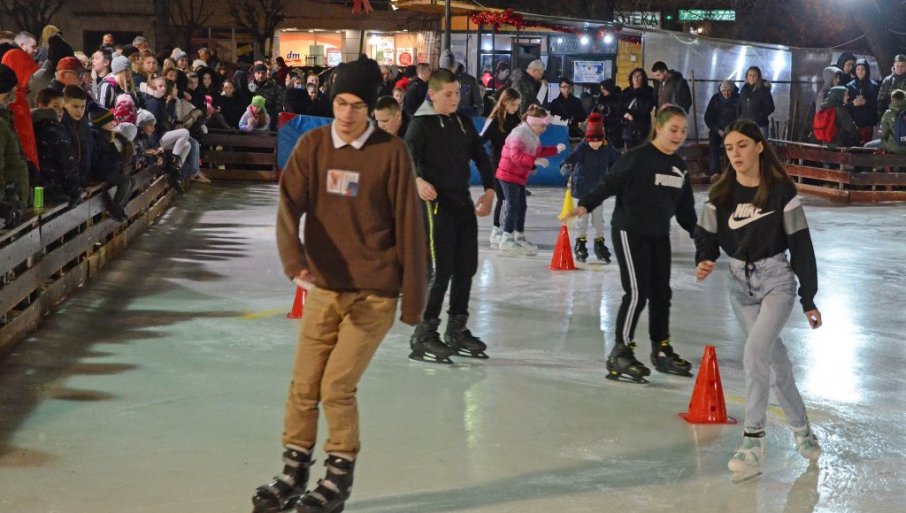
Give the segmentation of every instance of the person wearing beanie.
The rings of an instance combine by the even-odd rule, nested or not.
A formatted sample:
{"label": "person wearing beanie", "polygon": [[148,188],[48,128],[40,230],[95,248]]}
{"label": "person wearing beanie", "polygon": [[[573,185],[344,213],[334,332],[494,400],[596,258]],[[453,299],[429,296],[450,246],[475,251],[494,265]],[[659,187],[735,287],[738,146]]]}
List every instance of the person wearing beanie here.
{"label": "person wearing beanie", "polygon": [[717,180],[721,172],[722,164],[722,157],[725,153],[723,146],[723,138],[726,128],[738,119],[737,108],[739,97],[735,83],[729,80],[723,80],[719,86],[719,91],[712,96],[707,106],[704,117],[705,123],[709,130],[709,165],[708,174],[712,184]]}
{"label": "person wearing beanie", "polygon": [[134,184],[131,174],[131,164],[134,153],[134,148],[130,140],[121,133],[115,130],[116,125],[114,116],[112,112],[100,106],[93,106],[89,111],[94,153],[92,157],[92,166],[88,177],[89,181],[103,182],[112,187],[116,187],[116,191],[108,209],[109,216],[119,223],[128,220],[125,209]]}
{"label": "person wearing beanie", "polygon": [[268,131],[270,126],[271,120],[266,108],[266,99],[262,96],[256,94],[252,99],[250,104],[240,119],[238,127],[241,131],[247,132],[260,131]]}
{"label": "person wearing beanie", "polygon": [[176,68],[185,73],[187,73],[190,71],[189,66],[189,57],[186,52],[179,48],[175,48],[171,54],[171,58],[173,59],[176,64]]}
{"label": "person wearing beanie", "polygon": [[[415,324],[423,308],[427,273],[425,233],[417,197],[412,160],[402,141],[375,127],[368,117],[381,79],[376,61],[365,59],[338,66],[332,96],[334,122],[311,130],[296,144],[281,174],[276,239],[285,275],[308,291],[307,308],[302,318],[283,429],[283,470],[272,481],[256,490],[253,499],[255,511],[278,511],[298,496],[297,511],[316,512],[341,511],[350,496],[357,456],[361,448],[356,394],[358,383],[384,336],[393,324],[399,302],[402,322]],[[325,416],[328,433],[325,444],[327,475],[307,492],[320,412]]]}
{"label": "person wearing beanie", "polygon": [[897,89],[891,93],[891,100],[889,108],[884,114],[881,119],[879,129],[879,139],[871,141],[864,146],[870,148],[881,148],[890,153],[898,155],[906,155],[906,140],[898,139],[897,128],[897,123],[902,123],[901,119],[906,112],[906,91]]}
{"label": "person wearing beanie", "polygon": [[71,85],[81,87],[83,76],[87,71],[77,57],[64,57],[57,63],[55,77],[48,86],[62,92],[65,87]]}
{"label": "person wearing beanie", "polygon": [[275,80],[269,77],[268,69],[266,65],[262,63],[256,63],[252,69],[252,79],[248,85],[248,92],[255,96],[261,96],[265,101],[265,109],[268,115],[270,122],[269,130],[275,130],[278,110],[284,103],[283,96],[283,88],[279,86]]}
{"label": "person wearing beanie", "polygon": [[144,169],[156,166],[162,168],[164,163],[162,157],[164,150],[160,147],[159,142],[155,137],[155,130],[156,118],[150,111],[143,109],[139,109],[136,114],[136,133],[133,140],[134,154],[132,162],[134,170],[138,172]]}
{"label": "person wearing beanie", "polygon": [[113,108],[111,111],[115,116],[117,123],[129,123],[133,124],[137,122],[137,109],[133,97],[127,93],[118,95]]}
{"label": "person wearing beanie", "polygon": [[906,90],[906,55],[902,54],[898,54],[894,58],[891,74],[885,77],[881,82],[878,93],[877,107],[879,117],[883,115],[889,107],[891,100],[891,95],[894,90]]}
{"label": "person wearing beanie", "polygon": [[[561,174],[569,176],[570,193],[576,203],[589,192],[620,157],[620,152],[607,143],[602,116],[593,112],[588,119],[584,140],[567,157],[560,166]],[[598,206],[586,214],[576,218],[573,225],[573,232],[576,237],[574,251],[578,261],[584,263],[588,259],[587,236],[589,217],[595,230],[594,249],[597,260],[606,264],[611,262],[611,253],[605,242],[605,237],[602,208]]]}
{"label": "person wearing beanie", "polygon": [[37,107],[31,111],[41,171],[38,176],[39,184],[44,187],[45,202],[49,204],[68,203],[73,206],[81,202],[80,187],[81,182],[79,170],[78,153],[68,132],[63,126],[64,98],[62,93],[50,88],[45,88],[36,95]]}
{"label": "person wearing beanie", "polygon": [[859,131],[845,105],[848,99],[848,90],[843,86],[834,86],[829,89],[827,97],[818,108],[813,121],[813,128],[815,139],[822,144],[826,144],[831,147],[851,147],[860,145],[860,136]]}
{"label": "person wearing beanie", "polygon": [[570,138],[577,138],[582,136],[582,132],[579,125],[586,120],[587,116],[581,100],[573,94],[573,84],[567,77],[560,78],[559,87],[560,94],[550,103],[550,115],[559,117],[568,124]]}
{"label": "person wearing beanie", "polygon": [[[433,261],[427,304],[419,323],[410,339],[410,359],[451,364],[450,356],[455,352],[463,356],[486,358],[484,352],[487,346],[466,328],[472,280],[478,266],[478,225],[476,216],[488,216],[495,198],[493,169],[472,120],[458,113],[458,83],[453,73],[446,69],[438,69],[430,75],[428,97],[410,121],[405,138],[416,167],[416,181],[420,198],[427,203],[423,213],[429,228]],[[483,193],[475,203],[470,192],[471,162],[475,163],[481,179]],[[446,344],[442,342],[438,331],[445,295],[450,288],[449,314],[445,335]]]}
{"label": "person wearing beanie", "polygon": [[[13,129],[13,122],[11,114],[7,107],[16,97],[16,91],[18,80],[15,72],[5,64],[0,64],[0,157],[3,163],[0,167],[1,191],[5,194],[9,185],[14,184],[23,211],[30,199],[30,188],[28,167],[20,149],[18,138]],[[13,228],[9,223],[17,221],[13,219],[2,219],[5,229]]]}
{"label": "person wearing beanie", "polygon": [[123,94],[128,94],[132,97],[134,105],[139,105],[136,99],[134,84],[132,80],[132,67],[129,59],[122,56],[113,57],[111,64],[111,73],[103,78],[98,89],[98,94],[97,101],[99,105],[107,109],[114,109],[118,97]]}

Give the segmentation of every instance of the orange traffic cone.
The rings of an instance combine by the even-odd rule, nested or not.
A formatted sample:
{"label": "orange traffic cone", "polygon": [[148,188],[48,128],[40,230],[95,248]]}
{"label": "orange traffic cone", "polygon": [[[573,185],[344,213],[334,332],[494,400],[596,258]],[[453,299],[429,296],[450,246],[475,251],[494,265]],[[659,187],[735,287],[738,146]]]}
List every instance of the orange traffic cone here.
{"label": "orange traffic cone", "polygon": [[291,312],[287,314],[287,319],[298,319],[302,317],[303,313],[303,307],[306,300],[307,295],[307,291],[301,287],[297,287],[297,289],[292,307]]}
{"label": "orange traffic cone", "polygon": [[551,261],[547,269],[556,270],[576,270],[573,259],[568,230],[566,224],[562,224],[554,249]]}
{"label": "orange traffic cone", "polygon": [[689,406],[689,411],[678,415],[690,423],[697,424],[736,424],[736,420],[727,416],[725,399],[723,393],[715,347],[711,345],[706,345],[699,372]]}

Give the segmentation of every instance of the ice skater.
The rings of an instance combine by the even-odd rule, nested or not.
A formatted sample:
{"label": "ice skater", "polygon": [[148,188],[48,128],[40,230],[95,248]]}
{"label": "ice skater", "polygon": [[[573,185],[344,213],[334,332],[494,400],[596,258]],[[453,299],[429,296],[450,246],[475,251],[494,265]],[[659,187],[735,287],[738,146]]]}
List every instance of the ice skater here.
{"label": "ice skater", "polygon": [[670,286],[671,258],[670,219],[675,216],[681,227],[692,236],[697,220],[691,186],[685,161],[675,153],[686,139],[687,119],[685,110],[668,104],[660,109],[655,117],[654,130],[650,141],[627,152],[567,217],[583,216],[598,207],[608,197],[617,196],[611,223],[614,248],[619,266],[624,293],[617,317],[615,331],[616,344],[607,359],[608,379],[619,380],[625,377],[634,382],[645,383],[650,370],[635,358],[633,337],[640,313],[648,302],[652,365],[661,372],[690,376],[691,363],[679,356],[670,344],[669,315],[672,293]]}
{"label": "ice skater", "polygon": [[525,238],[524,227],[527,208],[526,197],[526,184],[529,176],[535,172],[536,166],[545,167],[549,165],[548,157],[563,152],[566,148],[566,144],[560,143],[555,146],[541,146],[540,136],[547,128],[553,119],[545,109],[537,105],[531,105],[523,116],[523,122],[514,129],[507,138],[496,171],[496,178],[500,182],[505,198],[503,228],[503,234],[499,247],[501,254],[511,256],[535,256],[539,248]]}
{"label": "ice skater", "polygon": [[759,474],[764,460],[766,411],[771,384],[793,431],[797,451],[806,459],[816,462],[820,454],[820,446],[809,424],[804,404],[796,385],[787,351],[779,335],[790,315],[796,296],[798,277],[800,304],[812,329],[822,326],[821,314],[813,302],[817,291],[816,259],[804,211],[795,186],[766,140],[762,130],[751,120],[735,122],[727,128],[723,143],[730,165],[719,181],[710,189],[707,201],[695,232],[697,279],[704,280],[713,270],[721,249],[730,257],[730,303],[746,334],[743,359],[746,391],[745,425],[742,443],[727,465],[736,482]]}
{"label": "ice skater", "polygon": [[[577,146],[561,165],[561,174],[571,174],[571,194],[577,201],[587,194],[615,162],[620,158],[621,154],[606,142],[602,115],[593,112],[588,119],[585,132],[585,141]],[[611,253],[605,242],[602,207],[592,209],[589,214],[577,218],[574,223],[574,232],[576,236],[574,251],[578,261],[584,263],[588,259],[587,238],[589,218],[595,230],[594,249],[596,260],[611,263]]]}
{"label": "ice skater", "polygon": [[[381,75],[377,62],[365,58],[337,67],[330,95],[335,121],[305,134],[296,145],[281,176],[277,226],[277,245],[286,275],[308,290],[284,420],[283,445],[283,471],[269,483],[258,488],[253,497],[254,513],[279,512],[295,506],[298,513],[333,513],[342,511],[351,493],[355,463],[360,447],[356,392],[358,383],[393,321],[401,292],[401,321],[416,325],[423,307],[427,273],[426,244],[411,161],[403,141],[379,129],[368,117],[376,102]],[[319,405],[323,408],[329,435],[325,445],[327,473],[313,489],[306,491],[318,427]],[[304,246],[299,233],[300,219],[304,215]]]}
{"label": "ice skater", "polygon": [[[467,328],[468,310],[472,279],[478,268],[478,226],[476,216],[488,216],[494,199],[493,175],[488,156],[471,119],[457,112],[460,98],[460,87],[455,75],[446,68],[432,72],[428,84],[428,99],[419,107],[411,121],[405,139],[415,164],[418,195],[423,200],[430,245],[426,245],[433,262],[427,302],[421,321],[410,338],[411,360],[450,364],[451,354],[486,359],[486,344]],[[481,177],[484,192],[474,204],[470,195],[470,161],[474,161]],[[438,332],[439,319],[448,287],[450,288],[449,315],[443,342]]]}
{"label": "ice skater", "polygon": [[[492,151],[491,156],[492,169],[496,170],[508,135],[522,122],[518,113],[521,101],[520,93],[510,86],[500,91],[498,100],[490,114],[480,134],[482,143],[490,142]],[[501,226],[501,213],[505,198],[500,182],[495,176],[494,181],[496,200],[493,212],[493,224],[489,239],[490,249],[498,249],[503,236],[503,230]]]}

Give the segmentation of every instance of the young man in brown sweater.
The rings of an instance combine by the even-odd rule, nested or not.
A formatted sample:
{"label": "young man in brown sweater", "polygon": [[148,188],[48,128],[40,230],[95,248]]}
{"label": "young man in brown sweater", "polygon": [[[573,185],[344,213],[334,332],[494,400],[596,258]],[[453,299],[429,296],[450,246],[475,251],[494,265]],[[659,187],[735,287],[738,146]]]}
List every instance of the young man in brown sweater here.
{"label": "young man in brown sweater", "polygon": [[[374,107],[381,78],[377,63],[365,58],[339,66],[331,93],[334,122],[306,133],[296,146],[281,176],[277,234],[279,253],[287,275],[308,291],[285,416],[283,472],[270,483],[258,488],[253,499],[255,513],[284,511],[295,503],[297,512],[333,513],[341,510],[350,496],[355,458],[360,449],[356,395],[357,383],[394,320],[398,299],[402,292],[402,321],[411,325],[418,324],[425,300],[427,275],[426,241],[411,158],[402,141],[377,128],[367,115]],[[318,423],[319,403],[324,408],[329,434],[325,447],[327,474],[313,490],[306,491]],[[304,245],[299,236],[300,218],[305,214]]]}

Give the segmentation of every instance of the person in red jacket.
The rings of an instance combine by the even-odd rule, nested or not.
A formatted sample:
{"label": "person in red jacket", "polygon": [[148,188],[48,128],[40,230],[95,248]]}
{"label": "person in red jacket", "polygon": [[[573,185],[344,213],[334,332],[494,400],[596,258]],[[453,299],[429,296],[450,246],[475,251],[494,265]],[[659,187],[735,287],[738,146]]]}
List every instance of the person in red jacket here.
{"label": "person in red jacket", "polygon": [[28,84],[34,72],[38,70],[38,65],[29,54],[20,49],[12,49],[3,54],[2,63],[10,67],[15,73],[18,81],[15,99],[7,106],[13,117],[14,127],[26,158],[35,168],[39,170],[39,160],[30,108],[27,97],[29,92]]}
{"label": "person in red jacket", "polygon": [[548,163],[546,157],[555,155],[565,150],[567,145],[561,143],[554,147],[541,145],[540,136],[551,122],[551,117],[545,109],[537,105],[532,105],[526,112],[523,123],[516,127],[506,139],[497,168],[496,177],[500,182],[505,198],[504,232],[500,245],[501,254],[513,256],[535,256],[538,248],[524,237],[524,226],[526,210],[526,183],[536,166],[547,167]]}

